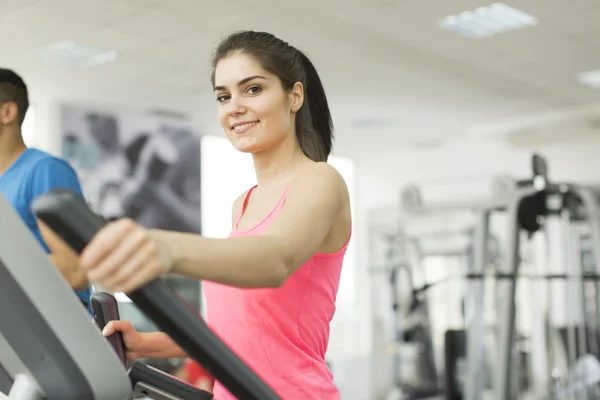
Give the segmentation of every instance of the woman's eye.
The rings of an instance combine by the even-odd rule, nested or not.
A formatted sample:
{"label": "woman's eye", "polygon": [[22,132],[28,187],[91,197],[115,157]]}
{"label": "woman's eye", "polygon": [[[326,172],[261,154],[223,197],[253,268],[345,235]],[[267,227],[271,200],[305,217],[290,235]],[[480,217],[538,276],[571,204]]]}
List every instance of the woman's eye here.
{"label": "woman's eye", "polygon": [[255,94],[259,92],[260,92],[261,88],[258,86],[251,86],[246,90],[251,94]]}
{"label": "woman's eye", "polygon": [[222,102],[227,100],[228,96],[226,95],[221,95],[217,97],[217,102]]}

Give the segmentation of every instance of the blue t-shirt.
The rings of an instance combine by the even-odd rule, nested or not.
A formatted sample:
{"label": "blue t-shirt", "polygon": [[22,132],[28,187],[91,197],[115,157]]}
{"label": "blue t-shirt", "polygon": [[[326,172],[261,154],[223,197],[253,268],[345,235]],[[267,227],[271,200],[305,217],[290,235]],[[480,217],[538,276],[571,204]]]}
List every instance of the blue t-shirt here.
{"label": "blue t-shirt", "polygon": [[[49,250],[42,237],[35,216],[30,207],[33,200],[39,196],[58,188],[71,190],[83,196],[79,180],[73,168],[65,161],[37,149],[28,148],[21,155],[0,177],[0,192],[12,205],[41,244],[48,254]],[[75,291],[81,300],[87,305],[88,312],[91,293],[90,288],[83,290]]]}

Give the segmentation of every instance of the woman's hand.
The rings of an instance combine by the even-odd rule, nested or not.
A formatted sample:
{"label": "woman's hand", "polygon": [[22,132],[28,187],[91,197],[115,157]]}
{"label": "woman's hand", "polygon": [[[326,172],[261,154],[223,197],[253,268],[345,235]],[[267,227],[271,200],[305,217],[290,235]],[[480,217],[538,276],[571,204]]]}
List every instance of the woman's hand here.
{"label": "woman's hand", "polygon": [[118,320],[109,322],[102,331],[103,336],[109,336],[117,332],[121,332],[126,351],[127,360],[135,360],[141,358],[145,358],[148,351],[147,346],[148,348],[146,334],[140,333],[135,330],[129,321]]}
{"label": "woman's hand", "polygon": [[129,293],[139,288],[163,274],[169,272],[172,267],[172,256],[169,246],[161,241],[156,235],[128,218],[124,218],[110,223],[98,232],[81,254],[80,263],[90,281],[99,285],[109,291]]}
{"label": "woman's hand", "polygon": [[183,358],[188,357],[184,351],[167,335],[163,332],[139,333],[133,328],[130,322],[120,320],[109,322],[102,331],[103,336],[109,336],[117,332],[121,332],[125,346],[127,359],[134,360],[141,358]]}

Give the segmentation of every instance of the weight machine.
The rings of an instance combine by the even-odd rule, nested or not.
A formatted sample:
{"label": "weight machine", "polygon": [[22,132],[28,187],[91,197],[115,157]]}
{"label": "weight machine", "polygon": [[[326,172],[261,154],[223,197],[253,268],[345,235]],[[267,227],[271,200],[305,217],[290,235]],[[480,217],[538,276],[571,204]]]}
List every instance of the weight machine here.
{"label": "weight machine", "polygon": [[[549,181],[547,163],[540,155],[532,156],[532,177],[525,180],[515,180],[505,176],[494,178],[484,194],[470,200],[458,199],[442,202],[430,201],[428,191],[412,185],[404,189],[401,196],[403,213],[413,219],[436,213],[467,210],[475,214],[471,232],[471,257],[470,270],[461,278],[466,280],[465,322],[466,330],[462,336],[452,331],[446,347],[446,355],[452,358],[467,357],[462,389],[448,370],[454,363],[446,361],[446,399],[459,399],[478,400],[486,398],[504,400],[521,398],[517,381],[519,370],[515,355],[519,352],[515,332],[517,281],[521,279],[555,281],[560,280],[571,281],[568,299],[580,299],[569,304],[577,310],[584,308],[584,303],[593,305],[592,319],[588,316],[580,329],[567,329],[563,334],[569,358],[568,384],[556,377],[557,369],[548,367],[548,342],[561,335],[551,329],[546,318],[536,317],[532,327],[531,339],[538,351],[531,351],[529,389],[533,399],[556,399],[577,393],[576,398],[585,400],[598,397],[589,397],[589,387],[600,381],[600,364],[597,360],[600,355],[595,350],[591,358],[587,348],[591,345],[598,349],[598,285],[595,281],[600,265],[594,262],[600,255],[600,217],[598,204],[600,197],[594,188],[567,183],[559,184]],[[528,277],[520,273],[519,267],[523,262],[521,236],[547,233],[552,219],[558,219],[567,232],[564,253],[570,257],[560,261],[569,264],[582,264],[576,260],[585,254],[589,264],[596,264],[586,270],[574,271],[572,275],[547,273]],[[486,392],[486,376],[484,311],[485,295],[484,284],[490,264],[496,257],[490,253],[490,222],[492,215],[502,215],[506,218],[505,237],[499,242],[504,245],[500,262],[491,278],[495,281],[498,311],[497,326],[497,353],[494,361],[493,396]],[[581,253],[582,234],[573,239],[573,224],[588,226],[588,253]],[[586,325],[592,320],[596,321],[593,341],[588,338],[590,330]],[[535,255],[539,263],[543,263],[539,253]],[[460,348],[461,340],[464,344],[464,353]],[[552,302],[551,293],[547,301]]]}

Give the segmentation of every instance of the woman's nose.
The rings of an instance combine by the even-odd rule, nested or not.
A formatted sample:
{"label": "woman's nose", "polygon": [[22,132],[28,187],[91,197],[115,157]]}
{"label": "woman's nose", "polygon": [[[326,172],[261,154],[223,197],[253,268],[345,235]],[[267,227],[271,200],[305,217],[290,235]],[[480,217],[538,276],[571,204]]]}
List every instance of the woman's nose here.
{"label": "woman's nose", "polygon": [[230,116],[234,116],[242,114],[246,111],[246,107],[244,105],[242,99],[241,99],[237,96],[232,96],[228,104],[228,109],[227,111]]}

